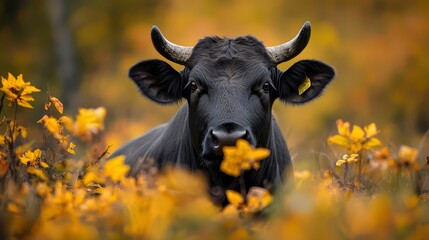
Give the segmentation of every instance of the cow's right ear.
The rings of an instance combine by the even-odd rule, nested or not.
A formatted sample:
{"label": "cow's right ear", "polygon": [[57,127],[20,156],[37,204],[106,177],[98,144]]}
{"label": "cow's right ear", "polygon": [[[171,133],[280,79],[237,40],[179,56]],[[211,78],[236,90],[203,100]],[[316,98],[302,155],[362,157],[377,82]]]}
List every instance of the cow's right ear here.
{"label": "cow's right ear", "polygon": [[129,69],[129,76],[137,85],[141,93],[157,103],[164,104],[171,104],[180,101],[182,97],[182,79],[181,74],[174,69],[167,63],[163,61],[154,59],[155,60],[146,60],[138,63]]}
{"label": "cow's right ear", "polygon": [[281,74],[277,83],[276,87],[278,91],[279,97],[283,102],[293,104],[303,104],[321,95],[321,94],[328,83],[332,80],[335,75],[335,70],[330,66],[322,62],[315,60],[303,60],[294,64],[286,71]]}

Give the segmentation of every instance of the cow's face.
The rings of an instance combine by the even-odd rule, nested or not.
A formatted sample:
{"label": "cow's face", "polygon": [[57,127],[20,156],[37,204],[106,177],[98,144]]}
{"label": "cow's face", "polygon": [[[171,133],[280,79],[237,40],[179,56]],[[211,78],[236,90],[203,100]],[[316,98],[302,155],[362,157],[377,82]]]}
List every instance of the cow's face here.
{"label": "cow's face", "polygon": [[249,61],[241,59],[222,58],[211,61],[204,61],[191,69],[185,89],[185,94],[189,107],[189,122],[194,149],[203,156],[206,163],[218,163],[222,156],[222,147],[228,145],[234,145],[237,139],[242,138],[247,140],[253,145],[266,147],[270,132],[271,120],[271,107],[275,97],[275,89],[270,70],[266,65],[259,61]]}
{"label": "cow's face", "polygon": [[[213,37],[203,39],[194,47],[181,47],[169,42],[162,36],[157,28],[153,28],[152,35],[155,46],[160,53],[171,60],[186,66],[180,73],[162,60],[148,60],[140,62],[130,69],[130,76],[136,83],[144,95],[157,102],[163,104],[175,103],[183,99],[187,100],[189,112],[189,128],[194,151],[200,156],[201,164],[214,168],[213,164],[218,165],[222,157],[222,147],[228,145],[234,145],[237,139],[243,138],[249,141],[253,146],[269,147],[272,119],[271,110],[274,100],[278,98],[287,103],[302,104],[318,96],[334,76],[334,70],[327,65],[318,61],[308,60],[297,62],[285,72],[278,69],[276,65],[297,55],[307,44],[309,36],[309,25],[305,25],[299,34],[291,41],[276,48],[266,48],[256,39],[250,36],[231,39]],[[311,86],[303,92],[299,91],[300,86],[309,80]]]}

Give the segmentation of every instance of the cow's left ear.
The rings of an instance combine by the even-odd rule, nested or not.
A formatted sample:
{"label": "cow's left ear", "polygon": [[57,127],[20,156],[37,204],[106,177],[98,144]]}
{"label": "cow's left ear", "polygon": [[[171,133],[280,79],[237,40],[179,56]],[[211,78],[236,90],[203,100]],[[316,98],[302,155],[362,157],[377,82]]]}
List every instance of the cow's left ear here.
{"label": "cow's left ear", "polygon": [[129,69],[129,76],[137,85],[141,93],[155,102],[162,104],[169,104],[179,102],[182,97],[182,91],[183,87],[181,74],[170,66],[169,64],[163,61],[154,59],[155,60],[146,60],[138,63]]}
{"label": "cow's left ear", "polygon": [[297,62],[286,71],[281,74],[276,85],[278,93],[280,99],[286,103],[297,104],[303,104],[319,96],[328,83],[332,80],[335,75],[334,69],[328,65],[319,61],[313,60],[305,60]]}

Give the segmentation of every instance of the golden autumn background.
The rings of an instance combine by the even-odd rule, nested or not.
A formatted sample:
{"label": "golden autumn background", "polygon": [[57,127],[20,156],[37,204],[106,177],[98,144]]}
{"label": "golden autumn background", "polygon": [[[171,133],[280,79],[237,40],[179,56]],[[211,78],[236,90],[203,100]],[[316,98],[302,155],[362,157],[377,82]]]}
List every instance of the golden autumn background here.
{"label": "golden autumn background", "polygon": [[[108,1],[46,1],[41,3],[30,1],[3,1],[0,6],[1,75],[6,76],[8,72],[31,77],[31,82],[43,89],[48,88],[64,101],[67,112],[76,112],[77,106],[104,106],[109,110],[108,125],[111,130],[123,133],[121,141],[169,119],[179,107],[175,106],[159,106],[140,96],[134,85],[127,77],[128,68],[142,59],[153,58],[165,59],[156,52],[152,46],[149,33],[152,25],[157,25],[171,41],[183,45],[193,45],[201,38],[208,35],[215,35],[233,37],[251,33],[269,46],[290,40],[306,20],[312,22],[312,36],[306,50],[295,59],[279,66],[285,70],[296,61],[307,58],[323,60],[336,68],[337,76],[321,98],[305,106],[295,107],[276,103],[275,112],[292,149],[297,149],[293,154],[304,154],[300,147],[305,146],[304,150],[318,150],[322,137],[333,131],[332,122],[338,118],[344,118],[360,124],[375,121],[383,127],[383,138],[390,142],[416,144],[429,127],[428,96],[429,84],[427,78],[428,69],[429,7],[427,1],[380,1],[366,0],[354,3],[333,0],[321,1],[271,1],[267,3],[258,1]],[[182,67],[172,63],[178,70]]]}
{"label": "golden autumn background", "polygon": [[[58,97],[64,104],[64,115],[77,116],[80,108],[94,108],[102,106],[108,111],[104,121],[106,144],[111,152],[128,140],[161,123],[168,122],[179,106],[159,106],[141,96],[135,86],[127,77],[129,67],[141,60],[149,58],[165,59],[156,52],[151,43],[150,28],[156,24],[169,40],[181,45],[193,45],[201,38],[208,35],[234,37],[251,33],[269,47],[292,39],[305,21],[312,23],[312,36],[306,49],[296,58],[279,66],[283,71],[300,59],[319,59],[335,67],[337,76],[320,99],[303,106],[285,106],[278,101],[274,107],[275,114],[288,143],[296,171],[310,170],[314,175],[322,167],[330,165],[326,156],[332,151],[326,139],[337,133],[336,119],[344,119],[362,127],[375,121],[379,131],[377,138],[395,154],[405,145],[418,149],[420,153],[415,160],[424,168],[429,152],[429,142],[425,140],[429,126],[429,62],[427,58],[429,51],[429,3],[423,0],[409,1],[365,0],[353,3],[337,0],[315,1],[283,1],[277,0],[266,2],[237,0],[181,1],[177,0],[115,1],[56,1],[20,1],[4,0],[0,4],[0,75],[7,79],[9,72],[16,76],[23,73],[24,80],[42,91],[33,95],[36,100],[31,103],[34,109],[19,109],[19,123],[28,127],[28,138],[33,144],[42,141],[43,124],[36,124],[45,114],[44,106],[50,95]],[[119,236],[161,238],[171,237],[182,238],[196,232],[194,239],[209,235],[213,238],[228,237],[235,239],[247,237],[265,238],[283,236],[324,236],[332,238],[385,237],[393,231],[398,238],[419,237],[419,226],[428,226],[428,219],[424,217],[416,196],[405,190],[392,195],[363,199],[354,197],[337,189],[324,190],[328,176],[321,176],[318,181],[305,180],[304,191],[294,193],[268,227],[257,220],[251,224],[239,219],[220,220],[213,216],[217,210],[208,206],[203,192],[186,192],[186,188],[170,179],[188,179],[188,175],[179,172],[167,174],[160,179],[167,187],[185,191],[174,198],[165,198],[159,189],[147,197],[150,203],[140,208],[137,203],[143,202],[139,193],[147,188],[143,180],[123,180],[109,190],[112,194],[104,194],[103,206],[96,209],[89,196],[80,192],[79,187],[70,190],[57,183],[52,183],[53,195],[45,194],[41,199],[67,204],[65,215],[70,214],[77,207],[82,210],[82,216],[74,216],[62,224],[76,223],[74,233],[81,232],[85,237],[114,238]],[[125,221],[111,223],[108,216],[120,212],[119,208],[108,209],[116,204],[122,207],[140,210],[137,215],[124,217]],[[57,222],[42,221],[37,237],[53,236]],[[173,215],[157,225],[146,212],[164,209],[160,216]],[[89,157],[86,151],[92,148],[83,142],[75,148],[81,158]],[[92,222],[100,212],[106,213],[98,219],[95,230],[85,225],[85,221]],[[314,235],[298,231],[319,224]],[[6,103],[1,116],[12,116],[14,112]],[[372,219],[371,224],[355,223],[353,218]],[[345,225],[336,224],[332,232],[322,230],[331,227],[328,222],[345,222]],[[107,179],[104,184],[109,185],[112,180],[108,172],[98,172]],[[101,235],[104,224],[113,228],[105,236]],[[48,209],[46,219],[60,213]],[[189,221],[177,226],[171,222],[182,219]],[[187,180],[194,187],[202,185],[200,181]],[[189,209],[207,209],[199,215]],[[172,210],[178,202],[185,210]],[[412,191],[412,185],[407,177],[406,184]],[[342,151],[331,157],[342,158]],[[199,205],[188,204],[196,198]],[[75,199],[89,199],[82,204]],[[171,63],[178,70],[182,66]],[[316,196],[310,192],[318,188]],[[160,234],[168,228],[167,235]],[[131,200],[124,198],[131,193]],[[184,225],[186,230],[178,231]]]}

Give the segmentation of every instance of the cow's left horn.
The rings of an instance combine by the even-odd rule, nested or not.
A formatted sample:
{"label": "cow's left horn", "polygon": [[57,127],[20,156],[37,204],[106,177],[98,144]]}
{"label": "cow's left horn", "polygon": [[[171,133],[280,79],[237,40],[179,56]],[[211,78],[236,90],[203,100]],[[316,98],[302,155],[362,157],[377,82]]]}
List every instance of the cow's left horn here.
{"label": "cow's left horn", "polygon": [[290,41],[277,46],[270,47],[266,47],[267,52],[273,62],[277,64],[287,61],[293,58],[303,51],[309,41],[311,32],[311,27],[310,22],[306,21],[304,24],[299,33]]}
{"label": "cow's left horn", "polygon": [[193,50],[193,47],[184,46],[180,46],[173,43],[169,41],[163,36],[161,32],[157,26],[153,26],[151,32],[152,41],[154,46],[158,52],[166,58],[170,60],[179,64],[184,65],[188,62],[187,61],[191,55]]}

